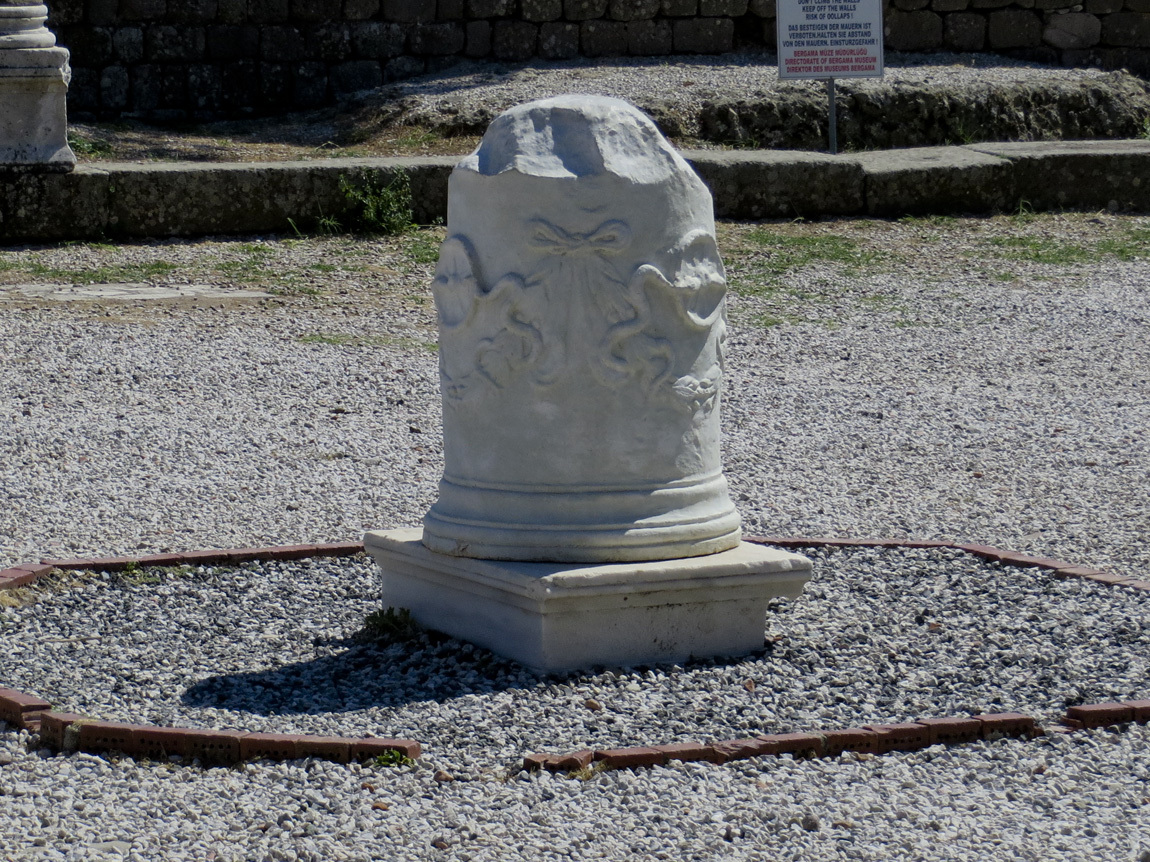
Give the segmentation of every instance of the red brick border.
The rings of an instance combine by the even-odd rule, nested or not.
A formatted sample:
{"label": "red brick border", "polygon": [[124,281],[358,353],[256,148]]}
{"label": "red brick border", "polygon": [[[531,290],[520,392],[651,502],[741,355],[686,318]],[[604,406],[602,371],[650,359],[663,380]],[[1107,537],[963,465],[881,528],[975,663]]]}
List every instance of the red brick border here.
{"label": "red brick border", "polygon": [[554,772],[572,771],[588,766],[593,760],[606,769],[658,766],[672,761],[724,763],[758,756],[833,757],[847,751],[879,755],[894,752],[914,751],[936,744],[954,745],[1009,737],[1028,739],[1049,733],[1135,723],[1150,724],[1150,700],[1071,706],[1058,725],[1043,729],[1032,717],[1018,713],[999,713],[965,717],[925,718],[914,722],[868,725],[862,727],[793,733],[781,733],[707,743],[692,742],[557,754],[535,753],[524,758],[523,769],[530,771],[545,769]]}
{"label": "red brick border", "polygon": [[[413,759],[421,755],[421,745],[413,740],[328,737],[159,727],[93,720],[80,715],[52,711],[48,702],[12,689],[0,688],[0,721],[41,734],[41,742],[55,750],[113,751],[151,757],[170,754],[198,757],[205,762],[230,763],[253,758],[288,759],[312,756],[342,762],[395,751]],[[963,717],[924,718],[917,721],[798,733],[777,733],[705,744],[694,742],[527,756],[522,764],[525,770],[576,771],[597,763],[606,769],[661,765],[671,760],[720,763],[764,755],[833,756],[848,750],[875,754],[916,750],[934,744],[955,744],[1008,737],[1033,737],[1044,733],[1032,717],[1015,712]],[[96,558],[50,559],[0,570],[0,590],[27,586],[55,570],[123,571],[134,566],[223,565],[262,560],[291,560],[319,556],[350,556],[365,550],[361,541]],[[946,548],[1016,567],[1035,567],[1051,570],[1057,578],[1077,578],[1150,592],[1150,581],[1124,577],[1048,558],[1016,553],[984,545],[925,540],[747,536],[748,542],[786,547]],[[1060,725],[1047,730],[1054,732],[1129,723],[1150,723],[1150,700],[1070,706]]]}
{"label": "red brick border", "polygon": [[[224,764],[259,758],[280,760],[313,757],[346,763],[395,751],[414,760],[422,754],[421,743],[407,739],[329,737],[291,734],[252,733],[100,721],[72,713],[54,712],[50,703],[13,689],[0,688],[0,721],[40,734],[42,744],[57,751],[78,750],[93,753],[116,751],[128,755],[154,758],[175,755],[199,758],[203,763]],[[364,550],[362,542],[342,542],[94,558],[50,559],[0,570],[0,591],[29,585],[56,570],[123,571],[136,566],[230,565],[259,560],[270,561],[354,555]]]}
{"label": "red brick border", "polygon": [[0,719],[16,727],[39,733],[41,744],[56,751],[78,750],[90,753],[118,752],[126,755],[156,759],[173,755],[200,759],[203,763],[223,765],[254,759],[283,760],[312,757],[344,763],[396,752],[412,759],[420,758],[422,751],[421,744],[413,740],[369,737],[355,738],[273,733],[251,733],[239,731],[157,726],[96,720],[79,714],[53,711],[49,703],[15,690],[0,687]]}

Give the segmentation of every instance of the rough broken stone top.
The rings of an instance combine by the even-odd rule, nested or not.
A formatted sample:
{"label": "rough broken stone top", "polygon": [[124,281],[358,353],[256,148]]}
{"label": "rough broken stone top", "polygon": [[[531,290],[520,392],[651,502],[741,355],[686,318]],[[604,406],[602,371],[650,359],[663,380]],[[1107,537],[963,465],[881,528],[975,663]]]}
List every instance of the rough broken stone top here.
{"label": "rough broken stone top", "polygon": [[441,381],[444,407],[445,469],[439,500],[426,519],[425,541],[434,551],[492,558],[569,560],[660,559],[720,551],[739,543],[739,522],[720,469],[718,411],[725,333],[725,274],[715,241],[712,201],[706,186],[645,115],[622,100],[570,94],[519,106],[495,119],[476,152],[459,162],[450,179],[447,230],[433,286],[440,324]]}

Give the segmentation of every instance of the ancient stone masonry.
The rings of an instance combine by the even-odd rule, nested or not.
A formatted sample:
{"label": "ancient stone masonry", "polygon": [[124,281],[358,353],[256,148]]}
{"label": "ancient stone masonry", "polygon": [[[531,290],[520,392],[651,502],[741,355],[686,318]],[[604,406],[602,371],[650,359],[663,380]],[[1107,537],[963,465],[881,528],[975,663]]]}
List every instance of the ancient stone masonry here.
{"label": "ancient stone masonry", "polygon": [[[133,115],[172,119],[279,112],[328,104],[349,93],[439,69],[467,58],[510,61],[622,55],[718,54],[741,48],[775,47],[775,0],[56,0],[50,5],[60,43],[72,51],[73,79],[69,100],[74,115],[108,117]],[[897,51],[988,51],[1057,64],[1119,68],[1150,75],[1150,0],[886,0],[886,48]]]}

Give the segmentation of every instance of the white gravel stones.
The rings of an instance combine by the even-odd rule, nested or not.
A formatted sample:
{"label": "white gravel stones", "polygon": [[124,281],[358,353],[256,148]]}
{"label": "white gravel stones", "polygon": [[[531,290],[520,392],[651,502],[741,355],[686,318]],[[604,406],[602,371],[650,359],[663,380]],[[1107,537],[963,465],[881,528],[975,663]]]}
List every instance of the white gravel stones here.
{"label": "white gravel stones", "polygon": [[[404,734],[430,742],[425,765],[389,771],[304,762],[214,770],[27,752],[25,734],[0,732],[0,858],[114,859],[112,841],[130,844],[124,859],[460,859],[648,857],[775,859],[1137,859],[1150,848],[1146,813],[1150,734],[1143,728],[811,764],[767,759],[723,767],[687,765],[573,781],[544,777],[502,779],[511,760],[538,748],[735,735],[744,727],[811,727],[1008,705],[1049,717],[1070,701],[1146,695],[1146,597],[1133,592],[946,559],[945,553],[837,553],[845,574],[816,581],[808,598],[772,615],[771,632],[785,638],[755,662],[543,680],[444,644],[396,651],[369,671],[336,661],[368,606],[371,566],[351,560],[263,566],[243,574],[205,573],[132,587],[100,583],[3,616],[0,680],[112,718],[202,716],[208,724],[252,726]],[[1143,577],[1150,571],[1148,470],[1150,273],[1144,261],[1058,264],[1005,263],[971,237],[1036,231],[1062,245],[1099,243],[1100,230],[1146,230],[1146,219],[1062,216],[1024,222],[842,222],[810,227],[815,234],[867,236],[868,248],[913,251],[883,271],[852,274],[817,260],[762,292],[733,295],[724,445],[726,469],[750,532],[975,540]],[[8,303],[0,316],[0,545],[4,564],[55,556],[355,539],[367,525],[419,523],[440,472],[435,355],[424,349],[431,305],[402,299],[430,273],[403,263],[393,242],[371,243],[372,273],[335,272],[358,252],[340,240],[264,244],[278,272],[310,265],[330,298],[227,305]],[[190,283],[211,283],[193,270],[196,259],[235,254],[234,244],[207,242],[6,251],[3,263],[75,266],[82,259],[172,258]],[[252,700],[279,666],[307,684],[310,707],[278,693],[279,714]],[[733,286],[757,279],[758,256],[726,253]],[[756,325],[786,294],[801,323]],[[101,641],[50,641],[17,635],[17,624],[69,639],[100,635]],[[745,243],[746,229],[723,225],[719,243]],[[754,693],[742,687],[744,666],[758,674]],[[439,767],[457,780],[434,782]]]}

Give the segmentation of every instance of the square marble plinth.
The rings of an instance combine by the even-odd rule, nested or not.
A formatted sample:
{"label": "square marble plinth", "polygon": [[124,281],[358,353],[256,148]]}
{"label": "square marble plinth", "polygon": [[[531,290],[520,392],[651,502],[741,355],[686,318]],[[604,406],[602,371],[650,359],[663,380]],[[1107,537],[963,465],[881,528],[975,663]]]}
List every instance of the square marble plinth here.
{"label": "square marble plinth", "polygon": [[749,543],[718,554],[658,562],[611,564],[526,563],[453,557],[429,551],[421,544],[421,529],[367,532],[364,545],[383,571],[383,607],[406,608],[421,625],[472,642],[537,669],[552,671],[600,665],[617,666],[744,654],[763,647],[766,606],[771,597],[796,597],[811,576],[811,561],[800,555]]}

